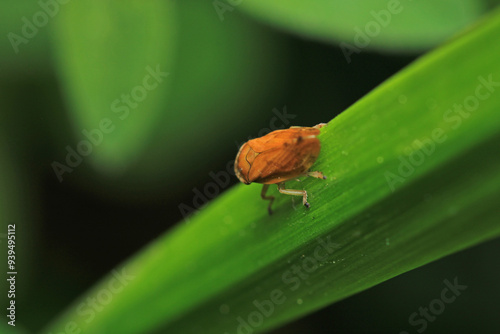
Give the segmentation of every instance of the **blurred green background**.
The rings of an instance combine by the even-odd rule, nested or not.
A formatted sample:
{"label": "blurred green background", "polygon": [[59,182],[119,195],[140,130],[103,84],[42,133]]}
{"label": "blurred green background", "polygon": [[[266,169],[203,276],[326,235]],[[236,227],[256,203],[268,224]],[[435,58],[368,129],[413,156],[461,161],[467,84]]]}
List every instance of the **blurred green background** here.
{"label": "blurred green background", "polygon": [[[18,327],[34,333],[64,310],[66,306],[110,270],[176,224],[185,223],[185,207],[195,208],[198,191],[208,197],[205,187],[230,166],[241,143],[275,128],[326,122],[423,53],[439,45],[480,18],[495,5],[495,1],[290,1],[169,1],[39,1],[2,1],[0,27],[3,38],[0,47],[0,244],[6,264],[6,225],[16,223],[18,272],[16,301]],[[354,333],[415,331],[408,325],[408,316],[440,295],[444,279],[458,278],[469,289],[436,320],[429,324],[426,333],[468,333],[480,328],[482,333],[497,333],[500,291],[499,241],[492,241],[401,276],[279,329],[274,333]],[[7,304],[5,279],[1,282],[2,308]],[[238,182],[233,175],[230,181],[216,192],[221,192]]]}

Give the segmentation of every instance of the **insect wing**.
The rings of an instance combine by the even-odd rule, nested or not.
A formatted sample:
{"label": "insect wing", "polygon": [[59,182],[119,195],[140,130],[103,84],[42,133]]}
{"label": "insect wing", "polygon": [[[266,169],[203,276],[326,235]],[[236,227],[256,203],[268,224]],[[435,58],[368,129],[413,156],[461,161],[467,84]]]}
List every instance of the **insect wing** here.
{"label": "insect wing", "polygon": [[[319,154],[320,148],[320,143],[316,136],[320,131],[312,128],[294,128],[291,129],[273,132],[272,141],[268,141],[266,136],[253,140],[248,143],[252,150],[261,152],[254,157],[248,176],[251,182],[266,183],[278,183],[298,176],[307,171],[314,162]],[[264,150],[266,142],[270,144]],[[265,141],[260,141],[260,139],[266,139]]]}

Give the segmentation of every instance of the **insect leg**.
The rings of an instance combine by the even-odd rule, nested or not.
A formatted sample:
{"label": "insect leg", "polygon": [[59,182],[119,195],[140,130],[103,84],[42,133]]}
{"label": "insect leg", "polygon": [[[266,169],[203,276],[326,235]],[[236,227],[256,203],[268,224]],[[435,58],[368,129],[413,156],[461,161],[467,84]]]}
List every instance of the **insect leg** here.
{"label": "insect leg", "polygon": [[278,189],[280,193],[289,195],[302,196],[303,198],[303,205],[307,207],[308,208],[310,207],[309,203],[307,201],[307,192],[304,190],[285,189],[285,183],[283,182],[279,183],[278,184]]}
{"label": "insect leg", "polygon": [[264,184],[262,189],[261,194],[262,199],[266,200],[270,200],[269,201],[268,209],[269,215],[272,215],[272,209],[271,207],[273,202],[275,198],[274,196],[266,196],[266,193],[269,187],[269,184]]}
{"label": "insect leg", "polygon": [[321,179],[326,179],[327,177],[323,175],[323,173],[319,171],[314,171],[310,172],[306,172],[305,175],[310,176]]}

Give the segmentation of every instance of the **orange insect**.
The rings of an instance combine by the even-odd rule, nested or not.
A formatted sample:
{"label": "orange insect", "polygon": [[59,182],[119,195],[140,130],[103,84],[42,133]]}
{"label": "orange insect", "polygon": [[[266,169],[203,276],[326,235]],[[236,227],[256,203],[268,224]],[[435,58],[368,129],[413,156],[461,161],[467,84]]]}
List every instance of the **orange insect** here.
{"label": "orange insect", "polygon": [[311,172],[309,170],[319,156],[321,145],[317,136],[320,132],[320,128],[325,127],[326,123],[321,123],[313,127],[292,127],[288,129],[274,131],[262,137],[250,140],[241,146],[235,160],[235,173],[239,180],[247,185],[253,182],[264,184],[261,194],[262,199],[269,200],[268,212],[272,214],[271,207],[275,196],[265,196],[270,184],[277,184],[280,193],[290,195],[303,196],[303,205],[309,208],[306,190],[285,189],[285,181],[302,176],[309,176],[326,179],[322,172],[317,171]]}

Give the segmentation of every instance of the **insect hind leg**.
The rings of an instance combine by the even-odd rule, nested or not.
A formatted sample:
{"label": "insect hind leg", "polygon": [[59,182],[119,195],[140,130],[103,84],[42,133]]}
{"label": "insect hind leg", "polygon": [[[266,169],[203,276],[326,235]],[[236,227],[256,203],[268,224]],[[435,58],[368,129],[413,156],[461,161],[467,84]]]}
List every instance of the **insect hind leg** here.
{"label": "insect hind leg", "polygon": [[303,197],[303,205],[307,207],[308,209],[310,206],[310,205],[307,201],[307,191],[305,190],[285,189],[285,183],[283,182],[280,183],[278,183],[278,189],[280,193],[288,195],[301,196]]}

